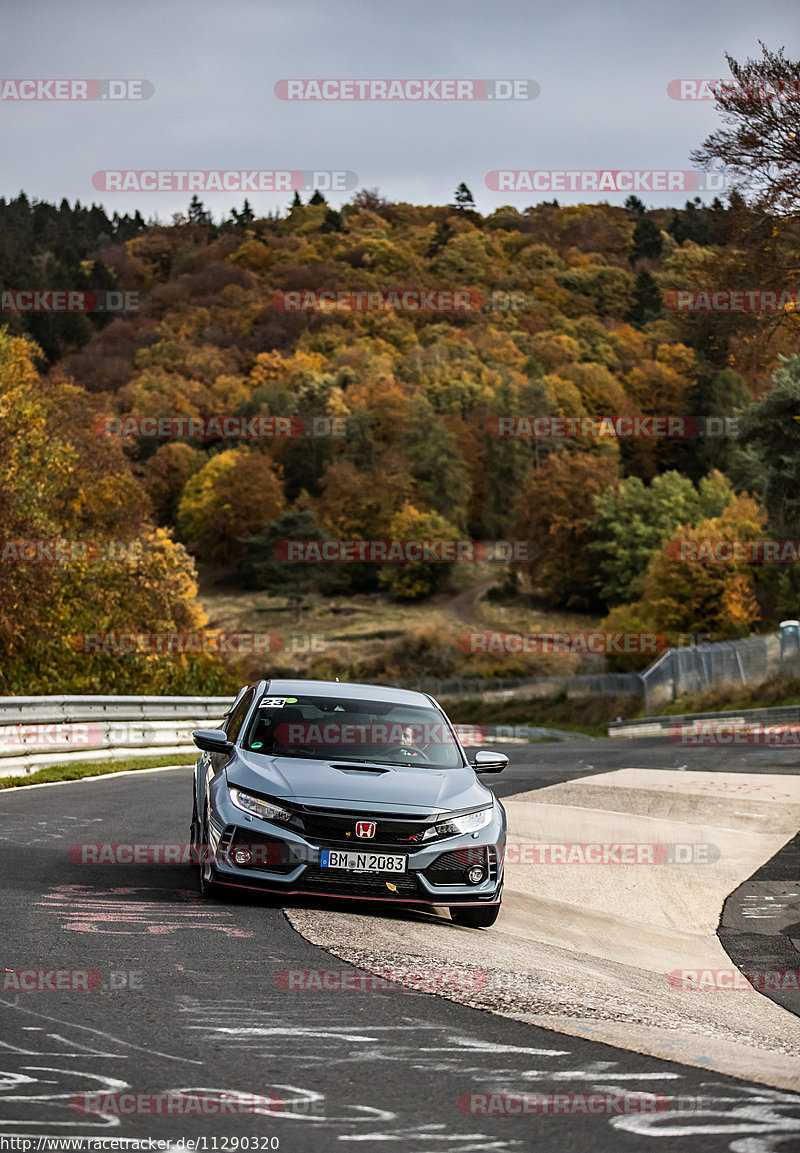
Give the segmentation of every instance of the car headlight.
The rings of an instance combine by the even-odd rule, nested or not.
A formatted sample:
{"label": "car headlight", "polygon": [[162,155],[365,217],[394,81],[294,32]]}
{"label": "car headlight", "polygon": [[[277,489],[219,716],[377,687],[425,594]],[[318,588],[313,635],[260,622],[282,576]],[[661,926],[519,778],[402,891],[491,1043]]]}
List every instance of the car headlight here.
{"label": "car headlight", "polygon": [[266,820],[287,822],[291,819],[292,813],[276,805],[247,793],[237,788],[229,787],[229,794],[231,802],[237,807],[246,812]]}
{"label": "car headlight", "polygon": [[492,816],[492,806],[479,811],[451,818],[437,824],[425,832],[422,837],[423,841],[430,839],[461,835],[477,831],[485,827],[490,823]]}

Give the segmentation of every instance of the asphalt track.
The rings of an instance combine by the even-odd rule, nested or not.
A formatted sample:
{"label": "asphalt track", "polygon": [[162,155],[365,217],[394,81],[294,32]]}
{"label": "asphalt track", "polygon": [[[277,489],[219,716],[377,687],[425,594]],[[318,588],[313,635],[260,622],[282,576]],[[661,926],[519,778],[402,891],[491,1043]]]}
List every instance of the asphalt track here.
{"label": "asphalt track", "polygon": [[[541,1028],[431,995],[400,989],[299,990],[282,988],[281,969],[341,969],[343,964],[296,933],[279,907],[258,896],[220,903],[200,902],[193,870],[183,865],[80,865],[68,856],[69,845],[85,842],[160,844],[185,840],[189,809],[190,769],[100,778],[0,793],[0,861],[3,879],[2,934],[4,970],[95,970],[103,987],[88,991],[4,991],[0,1035],[0,1148],[13,1148],[7,1138],[203,1139],[208,1150],[277,1147],[287,1153],[329,1150],[474,1153],[505,1150],[704,1151],[787,1153],[800,1149],[800,1095]],[[660,739],[507,746],[512,764],[492,785],[500,797],[621,767],[795,773],[796,754],[788,748],[680,748]],[[88,1092],[159,1094],[175,1092],[253,1094],[266,1098],[261,1112],[217,1117],[77,1113],[72,1098]],[[517,1092],[604,1097],[617,1110],[625,1095],[658,1094],[657,1113],[498,1115],[463,1111],[492,1094]],[[790,883],[795,877],[773,875],[784,867],[775,860],[769,882]],[[381,907],[402,926],[406,913]],[[461,932],[454,927],[454,965]],[[783,872],[797,867],[790,852]]]}

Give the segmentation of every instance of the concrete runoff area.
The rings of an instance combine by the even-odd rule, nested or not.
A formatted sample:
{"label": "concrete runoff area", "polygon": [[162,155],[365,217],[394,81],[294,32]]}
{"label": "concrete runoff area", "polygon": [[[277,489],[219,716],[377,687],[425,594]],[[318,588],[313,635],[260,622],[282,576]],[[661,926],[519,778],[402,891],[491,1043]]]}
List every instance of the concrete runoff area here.
{"label": "concrete runoff area", "polygon": [[[377,909],[363,914],[335,909],[288,908],[288,920],[309,940],[355,966],[385,976],[409,966],[425,970],[458,966],[484,974],[482,987],[440,988],[443,996],[561,1032],[795,1091],[800,1089],[800,1017],[748,986],[716,936],[724,899],[786,844],[800,829],[800,776],[627,768],[518,794],[503,800],[510,822],[503,909],[493,929],[478,931],[455,926],[446,914]],[[800,972],[800,955],[787,937],[785,970]],[[786,1001],[800,1015],[800,990]],[[696,986],[682,987],[683,971]],[[601,863],[581,863],[599,854]]]}

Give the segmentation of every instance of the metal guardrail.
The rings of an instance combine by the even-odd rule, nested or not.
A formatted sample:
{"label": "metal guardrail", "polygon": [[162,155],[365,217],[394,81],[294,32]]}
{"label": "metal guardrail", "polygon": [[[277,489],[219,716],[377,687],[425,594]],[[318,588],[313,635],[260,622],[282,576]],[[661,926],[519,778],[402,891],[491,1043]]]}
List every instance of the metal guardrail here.
{"label": "metal guardrail", "polygon": [[720,722],[735,726],[795,724],[800,722],[800,705],[746,710],[738,710],[734,713],[730,712],[711,712],[667,715],[660,717],[648,717],[619,722],[611,722],[608,727],[608,737],[624,737],[667,736],[670,730],[704,721]]}
{"label": "metal guardrail", "polygon": [[192,740],[192,731],[220,721],[233,702],[232,697],[82,696],[0,697],[0,776],[24,775],[47,765],[66,761],[120,759],[138,751],[144,754],[182,756],[197,752]]}
{"label": "metal guardrail", "polygon": [[0,729],[8,724],[31,723],[57,723],[105,719],[131,721],[139,719],[150,721],[169,718],[184,719],[196,716],[220,718],[233,703],[234,697],[150,696],[51,695],[47,696],[26,696],[0,697]]}

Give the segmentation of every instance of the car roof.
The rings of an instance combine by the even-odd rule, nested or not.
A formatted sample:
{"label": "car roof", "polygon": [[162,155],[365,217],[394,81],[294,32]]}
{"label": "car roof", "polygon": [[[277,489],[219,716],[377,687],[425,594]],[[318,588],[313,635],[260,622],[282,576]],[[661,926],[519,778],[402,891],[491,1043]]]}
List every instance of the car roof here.
{"label": "car roof", "polygon": [[401,689],[385,685],[366,684],[331,681],[274,679],[264,682],[267,695],[285,696],[301,694],[312,695],[323,694],[350,699],[373,700],[389,703],[413,705],[420,707],[429,707],[434,703],[428,695],[418,691]]}

